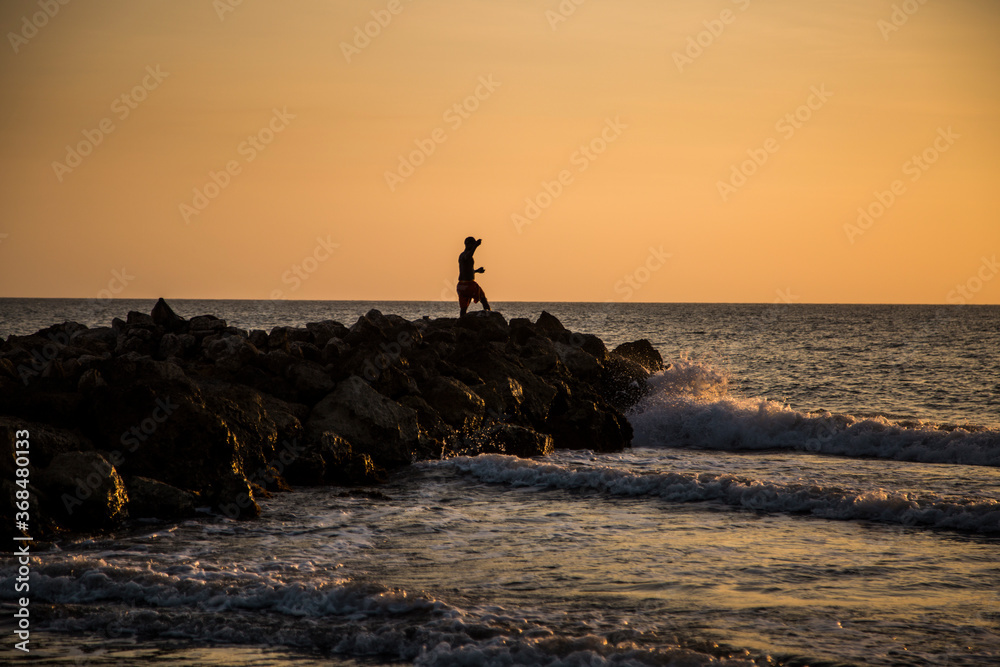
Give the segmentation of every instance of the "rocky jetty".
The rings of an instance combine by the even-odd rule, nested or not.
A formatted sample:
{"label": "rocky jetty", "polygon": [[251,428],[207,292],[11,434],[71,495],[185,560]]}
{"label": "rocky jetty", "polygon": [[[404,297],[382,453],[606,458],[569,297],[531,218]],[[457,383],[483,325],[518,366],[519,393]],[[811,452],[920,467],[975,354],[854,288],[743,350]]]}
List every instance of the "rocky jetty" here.
{"label": "rocky jetty", "polygon": [[[112,530],[131,520],[150,518],[174,520],[210,511],[245,520],[259,515],[258,498],[299,485],[370,485],[383,481],[386,471],[418,461],[462,454],[503,453],[524,457],[544,455],[559,447],[617,451],[629,446],[633,432],[623,413],[643,395],[647,376],[663,367],[662,359],[648,341],[631,342],[609,351],[598,336],[571,332],[546,311],[536,320],[506,319],[498,312],[475,312],[459,318],[409,320],[372,309],[350,327],[331,320],[264,331],[238,329],[211,314],[182,319],[161,298],[150,313],[131,312],[108,327],[91,328],[69,321],[26,336],[11,336],[0,344],[0,482],[4,496],[14,498],[15,431],[29,432],[31,536]],[[3,525],[14,526],[14,507],[2,503]]]}

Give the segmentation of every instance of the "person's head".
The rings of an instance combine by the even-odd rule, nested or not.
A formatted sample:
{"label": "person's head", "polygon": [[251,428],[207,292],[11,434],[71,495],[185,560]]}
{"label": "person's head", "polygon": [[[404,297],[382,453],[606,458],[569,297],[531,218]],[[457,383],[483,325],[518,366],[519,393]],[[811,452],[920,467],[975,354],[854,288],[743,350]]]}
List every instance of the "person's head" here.
{"label": "person's head", "polygon": [[465,246],[467,250],[473,250],[483,243],[481,239],[477,240],[474,236],[470,236],[465,239]]}

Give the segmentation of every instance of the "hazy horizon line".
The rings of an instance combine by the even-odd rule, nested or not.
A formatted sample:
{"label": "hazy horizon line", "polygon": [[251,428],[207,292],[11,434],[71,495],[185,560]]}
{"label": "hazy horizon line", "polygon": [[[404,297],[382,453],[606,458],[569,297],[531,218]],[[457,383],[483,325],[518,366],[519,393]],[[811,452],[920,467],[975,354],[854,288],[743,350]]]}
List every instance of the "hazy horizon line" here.
{"label": "hazy horizon line", "polygon": [[[794,306],[817,305],[856,306],[910,306],[953,307],[998,307],[1000,303],[961,303],[861,302],[849,302],[767,301],[763,302],[747,301],[623,301],[611,300],[595,301],[573,300],[505,300],[493,302],[497,304],[542,304],[553,303],[619,305],[783,305]],[[117,302],[155,301],[161,298],[168,302],[197,301],[297,302],[306,303],[334,302],[347,303],[453,303],[453,300],[425,299],[306,299],[228,298],[210,297],[206,298],[184,297],[137,297],[123,298],[113,297],[108,299],[91,297],[38,297],[0,296],[0,300],[70,300],[100,302],[110,305]]]}

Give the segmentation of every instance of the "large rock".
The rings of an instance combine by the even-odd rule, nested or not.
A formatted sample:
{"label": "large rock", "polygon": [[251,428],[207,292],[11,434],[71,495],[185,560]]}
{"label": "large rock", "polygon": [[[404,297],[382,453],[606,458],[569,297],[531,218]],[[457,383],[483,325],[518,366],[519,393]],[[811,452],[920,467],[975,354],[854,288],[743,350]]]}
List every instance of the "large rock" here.
{"label": "large rock", "polygon": [[646,381],[651,372],[637,361],[612,353],[605,362],[603,369],[600,387],[603,398],[613,406],[623,411],[628,410],[638,402],[646,392]]}
{"label": "large rock", "polygon": [[150,478],[140,477],[132,477],[127,484],[129,499],[129,513],[132,518],[155,518],[171,520],[190,517],[195,515],[199,497],[192,493]]}
{"label": "large rock", "polygon": [[231,519],[246,520],[258,517],[261,510],[256,500],[252,486],[244,476],[234,471],[227,471],[216,479],[208,491],[208,495],[213,505],[223,514]]}
{"label": "large rock", "polygon": [[125,486],[115,467],[97,451],[82,452],[67,452],[56,455],[49,466],[39,476],[40,486],[45,489],[49,502],[46,510],[58,523],[71,530],[78,531],[102,531],[117,528],[128,518],[128,494]]}
{"label": "large rock", "polygon": [[553,439],[550,435],[539,433],[530,429],[510,424],[496,424],[485,434],[486,442],[483,447],[484,453],[499,453],[526,458],[551,454],[553,450]]}
{"label": "large rock", "polygon": [[346,438],[355,452],[368,455],[377,465],[392,467],[410,464],[419,434],[415,411],[399,404],[376,391],[358,376],[351,376],[338,384],[334,391],[318,403],[313,409],[306,425],[307,435],[317,441],[326,430]]}
{"label": "large rock", "polygon": [[577,346],[560,343],[555,343],[555,352],[558,358],[573,377],[581,382],[594,385],[600,382],[603,369],[602,365],[594,355]]}
{"label": "large rock", "polygon": [[533,336],[522,344],[518,351],[518,359],[525,368],[538,375],[544,375],[554,371],[559,361],[554,344],[550,339],[542,336]]}
{"label": "large rock", "polygon": [[496,341],[505,341],[509,339],[509,332],[508,325],[502,314],[496,311],[484,311],[470,312],[458,319],[457,326],[475,333],[482,342]]}
{"label": "large rock", "polygon": [[197,340],[194,335],[189,334],[167,333],[160,340],[158,348],[159,356],[164,359],[168,359],[172,357],[177,359],[186,357],[194,350],[197,344]]}
{"label": "large rock", "polygon": [[91,354],[102,357],[110,355],[117,345],[117,341],[118,333],[111,327],[98,327],[78,332],[77,332],[73,339],[74,344],[86,350]]}
{"label": "large rock", "polygon": [[516,380],[508,376],[500,380],[495,380],[470,387],[483,399],[488,414],[495,418],[519,419],[523,417],[521,406],[525,400],[523,386]]}
{"label": "large rock", "polygon": [[286,467],[285,474],[291,483],[312,486],[326,484],[349,486],[361,486],[385,482],[385,471],[374,463],[369,455],[356,453],[346,439],[329,431],[324,431],[319,437],[308,444],[304,452]]}
{"label": "large rock", "polygon": [[245,366],[255,362],[260,353],[258,349],[250,343],[248,339],[238,335],[225,335],[217,338],[206,339],[203,344],[205,357],[213,362],[220,368],[230,372],[236,372]]}
{"label": "large rock", "polygon": [[471,370],[481,378],[484,384],[496,381],[501,386],[511,378],[521,386],[523,399],[519,407],[525,419],[532,425],[543,425],[547,417],[551,402],[556,394],[556,389],[526,368],[516,357],[509,357],[491,343],[483,346],[478,346],[457,351],[450,360],[454,363]]}
{"label": "large rock", "polygon": [[183,318],[178,316],[163,298],[159,298],[152,310],[150,316],[153,323],[169,332],[177,332],[187,327],[187,321]]}
{"label": "large rock", "polygon": [[209,333],[224,330],[227,326],[226,321],[210,314],[192,317],[189,321],[189,328],[190,332],[198,336],[208,335]]}
{"label": "large rock", "polygon": [[545,336],[554,341],[560,340],[569,335],[568,331],[557,318],[546,311],[542,311],[535,325],[535,329],[538,334]]}
{"label": "large rock", "polygon": [[311,403],[316,401],[327,394],[334,388],[335,384],[329,374],[319,364],[304,362],[290,367],[288,371],[289,379],[304,402]]}
{"label": "large rock", "polygon": [[58,455],[65,453],[94,450],[93,444],[85,437],[75,430],[60,428],[47,424],[0,416],[0,447],[3,455],[0,459],[0,473],[3,479],[14,479],[14,454],[15,432],[22,430],[29,432],[29,450],[21,453],[28,455],[32,467],[39,470],[48,467]]}
{"label": "large rock", "polygon": [[650,373],[664,370],[664,363],[660,354],[647,339],[641,339],[636,341],[624,343],[615,348],[612,353],[633,361],[641,365]]}
{"label": "large rock", "polygon": [[600,452],[614,452],[621,451],[629,445],[633,436],[633,429],[625,417],[616,410],[585,399],[570,401],[566,410],[558,414],[550,415],[545,431],[553,436],[555,447],[566,449],[588,449]]}
{"label": "large rock", "polygon": [[306,323],[306,329],[313,334],[313,342],[321,349],[326,345],[329,340],[334,338],[343,339],[350,331],[341,323],[331,320],[325,320],[317,323]]}
{"label": "large rock", "polygon": [[360,317],[349,329],[348,333],[343,337],[346,342],[352,346],[364,343],[386,343],[389,339],[388,333],[391,328],[391,324],[379,310],[373,309]]}
{"label": "large rock", "polygon": [[422,397],[415,395],[408,395],[400,399],[400,404],[415,410],[419,427],[422,433],[434,439],[444,442],[452,442],[457,434],[454,428],[446,422],[438,412]]}
{"label": "large rock", "polygon": [[[219,478],[234,473],[249,477],[273,460],[278,436],[277,426],[267,413],[261,394],[247,387],[217,380],[201,379],[198,385],[183,375],[169,379],[173,364],[136,360],[131,378],[122,376],[123,369],[109,367],[109,386],[88,396],[89,414],[83,430],[99,448],[111,453],[113,463],[129,477],[148,477],[183,489],[206,492],[214,488]],[[150,369],[142,368],[154,363],[163,375],[158,376]]]}
{"label": "large rock", "polygon": [[425,383],[422,389],[422,395],[424,399],[441,417],[448,424],[454,428],[462,430],[474,430],[480,427],[485,411],[485,401],[466,385],[457,379],[441,376],[436,376]]}
{"label": "large rock", "polygon": [[312,343],[314,339],[313,333],[309,329],[293,327],[278,326],[273,328],[268,337],[268,344],[271,349],[283,349],[287,350],[291,343],[298,342],[305,342]]}

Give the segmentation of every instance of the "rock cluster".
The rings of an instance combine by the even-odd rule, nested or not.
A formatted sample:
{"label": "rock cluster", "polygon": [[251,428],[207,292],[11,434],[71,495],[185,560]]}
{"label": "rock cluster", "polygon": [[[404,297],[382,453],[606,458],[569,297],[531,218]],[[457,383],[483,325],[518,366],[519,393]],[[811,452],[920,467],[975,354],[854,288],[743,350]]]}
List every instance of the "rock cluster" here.
{"label": "rock cluster", "polygon": [[[0,484],[6,497],[13,497],[14,433],[29,431],[32,535],[63,530],[92,531],[114,529],[130,518],[179,519],[201,511],[216,511],[238,519],[259,515],[258,497],[299,485],[367,485],[381,481],[388,470],[419,460],[463,454],[504,453],[525,457],[544,455],[555,447],[615,451],[628,447],[633,432],[623,413],[641,397],[649,374],[663,368],[662,358],[647,341],[630,342],[610,352],[597,336],[570,332],[546,311],[535,322],[519,318],[508,321],[498,312],[475,312],[459,318],[409,320],[372,310],[349,327],[333,321],[247,332],[211,315],[181,319],[161,298],[150,314],[131,312],[108,327],[90,328],[70,321],[27,336],[11,336],[0,344]],[[3,503],[0,521],[13,525],[13,508]]]}

